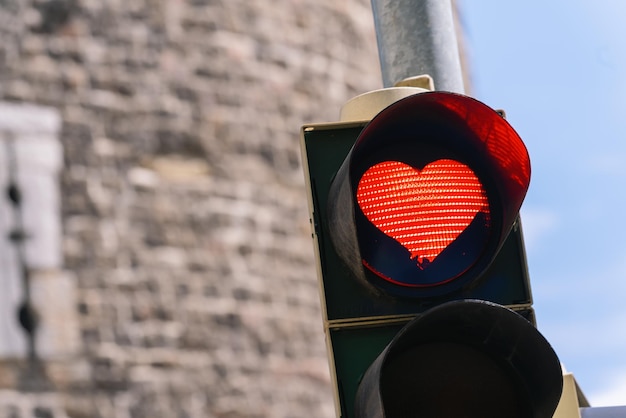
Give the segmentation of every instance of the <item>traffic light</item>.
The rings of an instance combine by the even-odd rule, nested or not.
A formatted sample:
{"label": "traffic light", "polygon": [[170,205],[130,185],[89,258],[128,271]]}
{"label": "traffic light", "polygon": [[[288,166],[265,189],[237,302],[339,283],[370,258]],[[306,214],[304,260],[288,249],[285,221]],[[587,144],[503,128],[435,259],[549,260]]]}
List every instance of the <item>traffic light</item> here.
{"label": "traffic light", "polygon": [[364,418],[395,417],[433,417],[552,417],[561,396],[561,371],[557,360],[549,344],[525,318],[499,305],[483,301],[466,300],[449,302],[428,310],[404,327],[368,369],[361,382],[356,397],[355,416]]}
{"label": "traffic light", "polygon": [[548,417],[555,410],[561,391],[561,369],[556,355],[535,327],[519,214],[530,180],[530,161],[522,140],[502,115],[477,100],[459,94],[401,88],[391,104],[370,119],[303,126],[302,145],[320,283],[327,344],[337,399],[337,415],[346,418],[492,416]]}

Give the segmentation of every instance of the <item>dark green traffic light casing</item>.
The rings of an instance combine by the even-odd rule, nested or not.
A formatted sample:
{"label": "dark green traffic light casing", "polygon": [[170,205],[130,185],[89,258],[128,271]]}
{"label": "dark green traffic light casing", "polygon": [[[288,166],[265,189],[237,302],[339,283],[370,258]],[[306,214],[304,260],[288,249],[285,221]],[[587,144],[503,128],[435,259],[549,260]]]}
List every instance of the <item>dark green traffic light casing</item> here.
{"label": "dark green traffic light casing", "polygon": [[[325,312],[325,320],[332,324],[339,324],[356,320],[378,320],[382,318],[412,316],[452,297],[415,299],[386,297],[380,294],[373,296],[372,291],[355,280],[350,270],[339,257],[331,241],[327,213],[329,188],[336,173],[367,121],[355,123],[337,123],[310,125],[303,127],[302,134],[305,165],[310,186],[311,220],[318,259],[318,267]],[[521,223],[517,220],[499,253],[489,268],[477,279],[475,284],[457,292],[452,299],[465,299],[470,298],[487,300],[516,309],[525,309],[531,306],[532,302],[521,228]]]}

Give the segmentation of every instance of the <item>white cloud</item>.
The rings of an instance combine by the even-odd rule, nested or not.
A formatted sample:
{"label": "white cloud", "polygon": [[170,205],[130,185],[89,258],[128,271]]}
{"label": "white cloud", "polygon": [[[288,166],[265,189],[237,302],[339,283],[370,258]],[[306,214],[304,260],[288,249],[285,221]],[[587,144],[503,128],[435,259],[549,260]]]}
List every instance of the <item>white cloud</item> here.
{"label": "white cloud", "polygon": [[530,251],[534,251],[539,246],[542,239],[548,234],[549,234],[559,227],[560,221],[559,217],[555,211],[550,209],[537,207],[522,207],[521,214],[525,245]]}
{"label": "white cloud", "polygon": [[[626,58],[623,53],[625,45],[626,33],[626,28],[623,23],[626,16],[626,2],[619,0],[604,0],[606,1],[582,2],[577,2],[577,6],[585,17],[585,25],[589,26],[585,32],[589,37],[595,52],[595,62],[589,62],[589,67],[596,66],[596,72],[588,68],[589,76],[588,87],[597,88],[601,84],[610,83],[611,87],[610,91],[603,91],[603,103],[602,107],[606,113],[616,120],[623,118],[624,95],[626,91],[626,81],[622,75],[626,67]],[[598,68],[603,68],[604,72],[598,73]]]}
{"label": "white cloud", "polygon": [[588,167],[591,171],[610,176],[622,176],[626,175],[626,168],[624,165],[625,155],[621,152],[616,153],[614,150],[612,153],[608,154],[595,155],[591,156],[588,163]]}
{"label": "white cloud", "polygon": [[602,2],[580,2],[578,5],[586,18],[586,22],[594,28],[590,31],[603,35],[607,38],[610,39],[623,33],[623,19],[626,15],[626,3],[620,0],[610,0]]}
{"label": "white cloud", "polygon": [[586,395],[588,399],[593,407],[606,406],[617,406],[626,404],[626,370],[622,370],[620,373],[616,373],[610,377],[606,385],[592,393]]}
{"label": "white cloud", "polygon": [[[569,355],[574,355],[582,359],[600,364],[604,367],[606,360],[616,354],[626,352],[626,333],[620,331],[626,328],[626,310],[613,310],[599,315],[590,309],[590,316],[583,318],[578,317],[574,320],[561,319],[557,321],[551,320],[540,321],[541,329],[549,335],[551,340],[566,348]],[[623,356],[616,357],[619,361],[618,368],[626,367],[626,363]],[[573,372],[577,371],[568,362],[568,367]]]}

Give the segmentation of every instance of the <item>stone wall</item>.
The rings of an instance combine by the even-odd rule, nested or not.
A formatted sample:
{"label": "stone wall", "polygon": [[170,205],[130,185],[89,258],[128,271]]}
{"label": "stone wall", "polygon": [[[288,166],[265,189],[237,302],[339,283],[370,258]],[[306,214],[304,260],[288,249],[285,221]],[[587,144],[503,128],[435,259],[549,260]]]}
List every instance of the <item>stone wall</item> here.
{"label": "stone wall", "polygon": [[336,120],[340,106],[352,96],[381,86],[369,0],[7,0],[0,3],[0,100],[49,106],[60,113],[64,165],[60,173],[63,267],[76,285],[67,301],[74,308],[80,343],[76,354],[43,358],[45,384],[34,389],[17,378],[26,365],[25,359],[0,359],[0,417],[277,417],[332,417],[334,413],[324,341],[299,146],[299,128],[303,123]]}

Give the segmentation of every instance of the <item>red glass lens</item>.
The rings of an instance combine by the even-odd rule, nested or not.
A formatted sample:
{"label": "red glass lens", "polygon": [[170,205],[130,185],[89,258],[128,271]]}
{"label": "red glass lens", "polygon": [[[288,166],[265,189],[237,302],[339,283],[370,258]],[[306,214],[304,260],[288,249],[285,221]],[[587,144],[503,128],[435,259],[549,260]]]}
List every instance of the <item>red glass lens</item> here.
{"label": "red glass lens", "polygon": [[420,170],[397,161],[386,161],[370,167],[360,179],[356,194],[357,202],[365,216],[374,226],[406,248],[420,269],[424,269],[438,257],[472,222],[478,213],[482,213],[489,220],[489,205],[485,190],[478,178],[468,166],[450,159],[443,159],[432,162]]}

